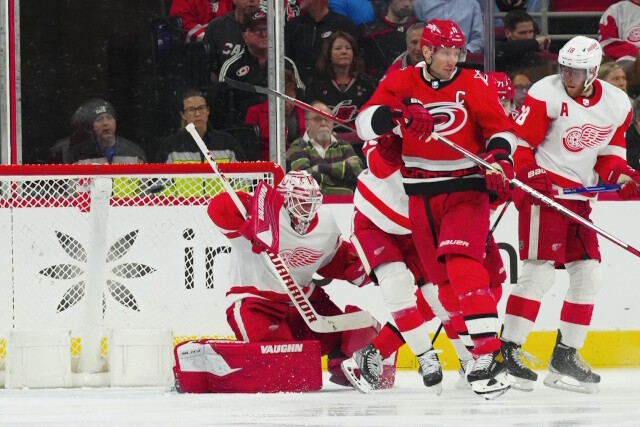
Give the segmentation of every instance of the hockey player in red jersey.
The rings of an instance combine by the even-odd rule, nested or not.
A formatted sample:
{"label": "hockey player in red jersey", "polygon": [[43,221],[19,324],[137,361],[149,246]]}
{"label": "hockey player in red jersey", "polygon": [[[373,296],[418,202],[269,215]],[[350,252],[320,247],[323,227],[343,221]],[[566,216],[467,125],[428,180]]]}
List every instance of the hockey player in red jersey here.
{"label": "hockey player in red jersey", "polygon": [[[272,341],[316,340],[320,341],[322,355],[328,355],[328,367],[332,381],[342,385],[350,385],[340,368],[340,362],[372,339],[379,330],[374,327],[350,331],[319,334],[311,331],[267,265],[267,259],[254,253],[266,249],[258,241],[250,219],[245,220],[227,193],[222,193],[214,197],[208,208],[208,214],[220,231],[228,237],[232,247],[229,273],[232,286],[227,294],[228,303],[227,320],[237,339],[249,342]],[[318,273],[324,277],[347,280],[360,286],[369,280],[350,242],[342,240],[340,231],[331,212],[321,207],[322,199],[319,184],[305,171],[293,171],[288,173],[277,187],[280,197],[275,196],[269,206],[263,206],[279,218],[278,234],[274,241],[280,256],[287,265],[291,275],[313,304],[317,312],[323,315],[333,315],[342,314],[341,310],[333,303],[323,289],[312,282],[313,274]],[[251,213],[258,198],[243,192],[236,193]]]}
{"label": "hockey player in red jersey", "polygon": [[[566,43],[559,53],[559,73],[542,79],[531,87],[515,121],[515,129],[520,141],[514,156],[517,179],[550,197],[560,188],[597,185],[600,179],[608,184],[622,184],[619,195],[623,199],[639,199],[640,174],[627,166],[625,158],[625,132],[630,123],[631,111],[626,93],[596,77],[603,54],[599,42],[579,35]],[[520,191],[513,191],[514,202],[519,211],[519,238],[520,254],[523,264],[521,275],[507,303],[502,350],[508,372],[517,379],[516,388],[531,390],[538,374],[523,366],[520,347],[525,341],[535,322],[543,295],[553,286],[556,267],[564,266],[569,274],[570,284],[564,299],[556,344],[548,365],[549,373],[543,383],[548,386],[592,393],[597,392],[600,379],[580,357],[577,351],[583,345],[591,319],[597,292],[601,286],[599,274],[600,255],[596,233],[571,221],[564,216]],[[556,202],[588,220],[591,211],[590,202],[592,195],[582,194],[570,197],[557,197]]]}
{"label": "hockey player in red jersey", "polygon": [[[448,312],[461,312],[473,343],[474,361],[466,376],[475,392],[489,398],[498,396],[509,388],[500,361],[500,342],[497,336],[499,325],[495,300],[489,289],[489,276],[483,264],[489,224],[489,192],[502,198],[509,192],[508,179],[513,177],[511,153],[517,143],[511,125],[500,106],[494,82],[483,72],[458,68],[457,63],[465,57],[464,37],[455,23],[451,21],[432,20],[425,27],[421,42],[425,63],[387,74],[356,120],[359,136],[364,139],[375,139],[398,126],[403,136],[401,144],[403,185],[409,198],[409,219],[415,245],[430,278],[438,285],[440,301]],[[493,171],[484,171],[468,159],[442,144],[429,141],[433,129],[460,146],[481,156],[494,167]]]}
{"label": "hockey player in red jersey", "polygon": [[515,111],[515,90],[511,80],[505,72],[489,72],[488,75],[494,79],[496,86],[500,102],[506,114],[510,117]]}

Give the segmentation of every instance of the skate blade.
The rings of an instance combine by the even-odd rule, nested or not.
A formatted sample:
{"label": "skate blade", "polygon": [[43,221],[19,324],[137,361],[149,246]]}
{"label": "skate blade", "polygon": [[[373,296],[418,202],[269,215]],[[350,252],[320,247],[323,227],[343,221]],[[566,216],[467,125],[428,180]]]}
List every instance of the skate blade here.
{"label": "skate blade", "polygon": [[438,397],[439,396],[440,396],[442,392],[442,383],[440,383],[432,386],[428,386],[429,389],[434,391]]}
{"label": "skate blade", "polygon": [[487,400],[492,400],[502,395],[511,387],[509,382],[504,373],[503,373],[491,378],[472,382],[471,385],[472,390],[477,394],[483,396]]}
{"label": "skate blade", "polygon": [[534,383],[536,382],[516,377],[510,374],[507,374],[507,378],[509,381],[511,388],[518,391],[529,392],[533,391]]}
{"label": "skate blade", "polygon": [[596,394],[599,390],[599,383],[584,383],[568,376],[552,372],[550,372],[545,378],[543,383],[547,386],[553,388],[569,391],[587,394]]}
{"label": "skate blade", "polygon": [[352,358],[344,360],[341,364],[341,369],[353,387],[360,392],[365,394],[369,393],[376,388],[366,381],[359,373],[359,368],[356,362]]}
{"label": "skate blade", "polygon": [[472,388],[470,383],[466,380],[466,378],[460,375],[456,382],[454,387],[457,389],[462,390],[469,390]]}

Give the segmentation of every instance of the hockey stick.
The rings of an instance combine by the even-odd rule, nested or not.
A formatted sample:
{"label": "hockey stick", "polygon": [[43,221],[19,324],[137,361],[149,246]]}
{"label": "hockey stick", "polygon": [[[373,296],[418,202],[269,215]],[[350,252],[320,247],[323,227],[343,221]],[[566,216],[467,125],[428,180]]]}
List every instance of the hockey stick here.
{"label": "hockey stick", "polygon": [[432,346],[434,345],[443,327],[443,323],[441,322],[439,326],[434,334],[434,335],[431,341]]}
{"label": "hockey stick", "polygon": [[314,113],[330,120],[340,126],[351,131],[356,131],[355,125],[340,119],[332,115],[317,109],[314,107],[304,102],[266,87],[251,84],[227,78],[223,80],[231,87],[243,91],[268,95],[270,94],[290,102],[304,110]]}
{"label": "hockey stick", "polygon": [[490,239],[498,225],[500,221],[504,215],[508,207],[511,202],[511,198],[509,198],[505,203],[494,224],[488,233],[485,245],[487,245]]}
{"label": "hockey stick", "polygon": [[[510,182],[516,187],[540,201],[549,207],[561,213],[576,222],[595,232],[615,244],[637,256],[640,257],[640,251],[618,239],[575,213],[556,202],[550,198],[514,178]],[[464,148],[459,146],[445,137],[433,132],[430,137],[444,144],[488,170],[495,170],[489,163]]]}
{"label": "hockey stick", "polygon": [[559,190],[559,194],[562,195],[572,194],[589,193],[612,192],[617,191],[622,187],[616,183],[612,185],[604,185],[584,187],[566,188]]}
{"label": "hockey stick", "polygon": [[[278,254],[267,250],[261,255],[268,260],[267,264],[275,275],[306,323],[313,332],[326,333],[358,329],[377,325],[377,321],[366,311],[330,316],[324,316],[317,313],[309,300],[290,274],[286,265]],[[220,178],[222,185],[244,218],[248,217],[247,212],[234,190],[226,179],[219,171],[217,165],[193,124],[188,124],[186,128],[204,155],[216,176]]]}

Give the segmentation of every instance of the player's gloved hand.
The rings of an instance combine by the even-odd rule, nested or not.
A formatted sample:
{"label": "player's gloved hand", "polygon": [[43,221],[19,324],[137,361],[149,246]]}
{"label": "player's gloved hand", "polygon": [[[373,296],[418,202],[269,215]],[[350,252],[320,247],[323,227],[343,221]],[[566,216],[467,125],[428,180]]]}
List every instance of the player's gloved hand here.
{"label": "player's gloved hand", "polygon": [[609,182],[615,183],[621,185],[621,187],[618,191],[618,196],[623,200],[640,200],[640,172],[637,171],[626,165],[612,170],[608,178]]}
{"label": "player's gloved hand", "polygon": [[256,238],[255,232],[251,218],[252,217],[248,217],[246,221],[242,224],[238,230],[239,234],[248,240],[252,243],[252,252],[259,254],[265,251],[267,247],[261,244]]}
{"label": "player's gloved hand", "polygon": [[[553,192],[552,183],[544,168],[541,167],[534,163],[522,169],[516,174],[516,178],[523,183],[540,193],[548,197],[553,197]],[[517,209],[520,210],[524,207],[525,203],[539,205],[540,201],[532,196],[519,189],[514,189],[512,196]]]}
{"label": "player's gloved hand", "polygon": [[513,160],[507,151],[503,149],[494,149],[486,153],[482,158],[494,168],[494,170],[482,169],[484,170],[487,189],[490,193],[496,193],[498,202],[504,202],[510,197],[510,182],[514,177]]}
{"label": "player's gloved hand", "polygon": [[402,150],[402,138],[391,132],[379,137],[376,147],[378,154],[391,165],[398,166],[402,164],[401,154]]}
{"label": "player's gloved hand", "polygon": [[433,131],[434,127],[434,121],[432,116],[426,108],[421,103],[404,100],[405,107],[403,108],[392,111],[392,116],[394,123],[400,126],[403,130],[403,134],[408,134],[418,139],[427,142],[430,140],[430,135]]}

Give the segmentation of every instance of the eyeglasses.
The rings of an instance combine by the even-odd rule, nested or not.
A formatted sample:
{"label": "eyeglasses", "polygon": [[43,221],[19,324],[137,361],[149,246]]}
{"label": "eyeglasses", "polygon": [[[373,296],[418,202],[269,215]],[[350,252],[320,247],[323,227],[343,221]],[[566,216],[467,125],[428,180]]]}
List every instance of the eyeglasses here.
{"label": "eyeglasses", "polygon": [[531,85],[515,85],[514,88],[515,91],[522,91],[527,92],[531,87]]}
{"label": "eyeglasses", "polygon": [[267,29],[266,27],[262,28],[262,27],[260,28],[253,28],[249,29],[250,32],[257,35],[262,35],[266,36],[267,34]]}
{"label": "eyeglasses", "polygon": [[207,111],[208,107],[207,105],[202,105],[198,107],[190,107],[183,110],[184,113],[193,117],[196,113],[203,114]]}

